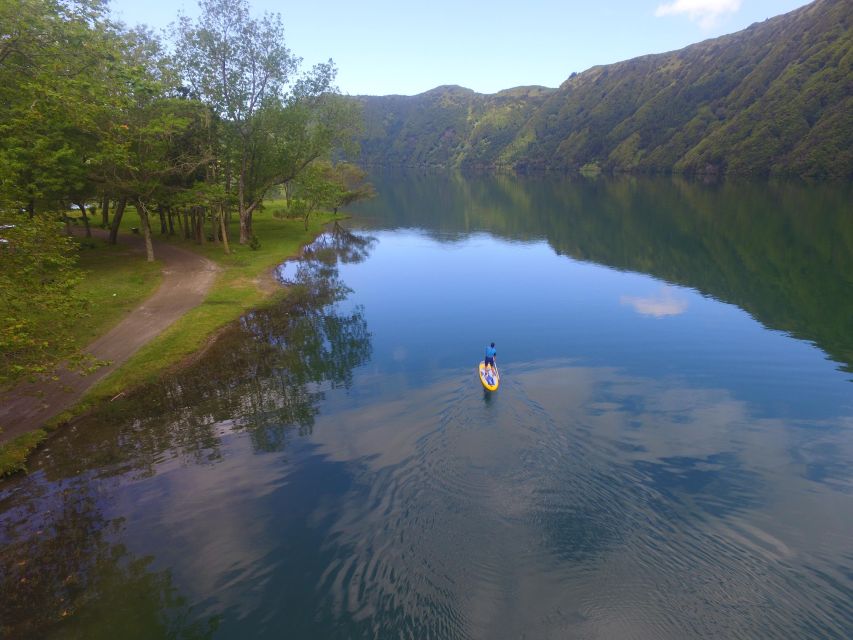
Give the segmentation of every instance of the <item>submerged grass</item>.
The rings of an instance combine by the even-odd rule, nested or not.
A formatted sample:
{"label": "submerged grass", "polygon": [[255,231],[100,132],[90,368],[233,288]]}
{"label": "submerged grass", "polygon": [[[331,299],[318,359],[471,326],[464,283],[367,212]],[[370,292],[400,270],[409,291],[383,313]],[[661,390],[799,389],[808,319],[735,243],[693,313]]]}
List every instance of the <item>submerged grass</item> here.
{"label": "submerged grass", "polygon": [[0,477],[26,470],[26,461],[29,455],[48,435],[46,429],[37,429],[37,430],[24,434],[5,444],[0,449]]}

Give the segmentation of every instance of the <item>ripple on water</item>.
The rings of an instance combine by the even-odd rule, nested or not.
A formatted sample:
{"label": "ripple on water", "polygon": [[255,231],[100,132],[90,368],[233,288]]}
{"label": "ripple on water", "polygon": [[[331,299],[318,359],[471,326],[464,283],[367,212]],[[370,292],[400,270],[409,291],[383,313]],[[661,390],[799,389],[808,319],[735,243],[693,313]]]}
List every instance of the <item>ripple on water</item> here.
{"label": "ripple on water", "polygon": [[[465,377],[440,391],[404,403],[388,424],[412,430],[408,453],[390,464],[368,469],[361,477],[363,496],[350,500],[336,523],[334,545],[347,548],[327,569],[317,591],[332,594],[338,610],[389,630],[401,620],[412,634],[439,637],[614,637],[637,638],[731,637],[790,637],[792,628],[827,637],[845,637],[838,620],[851,619],[848,589],[815,572],[808,575],[791,563],[783,543],[741,517],[741,506],[758,504],[759,481],[738,468],[735,457],[654,459],[641,448],[622,449],[596,434],[596,425],[579,413],[556,413],[528,395],[522,376],[505,382],[500,393],[486,400]],[[721,470],[729,483],[709,491],[697,482],[696,470]]]}

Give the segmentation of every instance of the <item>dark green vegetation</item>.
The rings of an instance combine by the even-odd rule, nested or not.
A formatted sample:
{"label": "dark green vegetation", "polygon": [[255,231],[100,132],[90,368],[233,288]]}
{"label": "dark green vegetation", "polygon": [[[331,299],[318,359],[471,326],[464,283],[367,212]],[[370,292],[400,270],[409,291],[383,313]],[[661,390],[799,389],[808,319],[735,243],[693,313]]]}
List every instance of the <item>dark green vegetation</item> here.
{"label": "dark green vegetation", "polygon": [[367,164],[379,166],[438,167],[460,165],[493,166],[499,164],[501,154],[515,139],[522,128],[556,90],[539,87],[518,88],[491,95],[482,95],[458,86],[445,86],[414,96],[358,97],[363,105],[365,132],[361,145],[361,157]]}
{"label": "dark green vegetation", "polygon": [[[119,230],[128,228],[125,210],[136,211],[131,226],[145,237],[148,261],[154,261],[153,234],[180,239],[197,246],[211,241],[220,252],[231,253],[232,218],[242,243],[256,250],[266,239],[256,236],[253,219],[272,190],[284,190],[288,196],[283,216],[301,219],[307,232],[310,214],[370,195],[359,169],[329,160],[336,150],[351,143],[361,121],[356,107],[336,94],[332,61],[301,73],[300,60],[286,48],[279,16],[250,17],[248,1],[203,0],[197,22],[182,17],[167,43],[143,28],[130,29],[110,21],[103,0],[0,0],[0,321],[0,385],[47,372],[67,354],[67,332],[85,322],[91,311],[75,292],[82,274],[77,267],[77,245],[67,240],[72,215],[84,224],[87,239],[93,223],[109,229],[113,245]],[[101,298],[96,304],[107,307],[114,301]]]}
{"label": "dark green vegetation", "polygon": [[853,2],[849,0],[817,0],[810,5],[727,36],[702,42],[678,51],[642,57],[573,74],[558,89],[520,88],[486,96],[458,87],[441,87],[417,96],[358,97],[364,109],[367,130],[362,145],[364,162],[379,166],[448,166],[488,168],[579,170],[585,167],[613,171],[853,177]]}

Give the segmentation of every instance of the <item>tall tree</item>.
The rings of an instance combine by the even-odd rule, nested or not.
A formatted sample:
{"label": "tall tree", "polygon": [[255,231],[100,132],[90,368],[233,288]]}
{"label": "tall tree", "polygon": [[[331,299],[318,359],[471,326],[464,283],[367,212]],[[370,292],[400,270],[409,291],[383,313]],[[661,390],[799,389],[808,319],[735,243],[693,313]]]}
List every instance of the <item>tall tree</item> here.
{"label": "tall tree", "polygon": [[246,174],[245,189],[247,206],[253,210],[261,203],[265,195],[272,187],[292,183],[315,162],[328,158],[336,148],[348,146],[360,128],[360,112],[356,104],[336,94],[325,92],[334,76],[334,67],[330,64],[316,66],[306,79],[311,82],[299,82],[286,102],[272,102],[265,105],[256,116],[258,121],[250,146],[253,161]]}
{"label": "tall tree", "polygon": [[124,154],[113,165],[114,172],[111,178],[112,188],[136,205],[145,239],[148,260],[153,262],[154,256],[150,225],[150,213],[156,205],[165,203],[177,193],[192,190],[197,181],[191,178],[198,175],[208,161],[205,130],[209,123],[209,111],[198,101],[156,96],[146,99],[144,93],[139,93],[134,107],[127,113],[127,124],[117,129],[112,145],[118,154]]}
{"label": "tall tree", "polygon": [[177,76],[163,52],[161,42],[145,28],[125,32],[121,71],[115,76],[114,89],[102,109],[103,120],[100,132],[100,153],[93,165],[103,189],[119,198],[119,204],[113,219],[110,238],[114,242],[125,204],[129,202],[135,205],[144,234],[149,262],[153,259],[149,214],[152,210],[168,204],[176,195],[193,189],[204,176],[203,166],[210,158],[208,138],[210,112],[201,102],[181,96],[177,86]]}
{"label": "tall tree", "polygon": [[260,19],[251,18],[247,0],[201,0],[202,14],[196,23],[182,16],[177,29],[178,43],[176,53],[181,69],[194,94],[210,105],[226,125],[225,148],[226,174],[224,178],[229,191],[235,179],[240,221],[240,243],[248,243],[252,235],[252,204],[247,202],[246,181],[253,165],[252,144],[260,121],[256,116],[264,103],[279,98],[297,71],[300,60],[292,55],[284,44],[283,29],[279,15],[266,14]]}
{"label": "tall tree", "polygon": [[66,203],[93,195],[96,189],[89,179],[89,164],[97,151],[96,118],[103,90],[115,64],[117,48],[114,27],[105,17],[105,3],[100,0],[0,0],[0,172],[3,176],[0,186],[5,200],[26,208],[32,215],[40,205],[55,208],[60,202]]}

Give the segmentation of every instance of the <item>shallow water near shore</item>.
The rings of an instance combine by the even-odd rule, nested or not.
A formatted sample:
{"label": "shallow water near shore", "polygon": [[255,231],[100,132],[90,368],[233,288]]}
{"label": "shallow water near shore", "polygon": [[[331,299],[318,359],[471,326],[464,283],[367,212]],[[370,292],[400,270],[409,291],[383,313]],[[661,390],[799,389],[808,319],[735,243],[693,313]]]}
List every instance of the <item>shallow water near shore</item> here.
{"label": "shallow water near shore", "polygon": [[[58,434],[33,460],[30,474],[0,482],[0,637],[265,638],[847,638],[853,625],[853,220],[850,186],[752,183],[701,184],[674,179],[567,179],[381,174],[373,180],[380,194],[279,271],[292,293],[285,301],[242,318],[192,367],[116,402]],[[501,388],[485,393],[474,371],[489,341],[497,343]]]}

